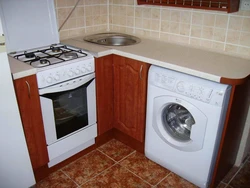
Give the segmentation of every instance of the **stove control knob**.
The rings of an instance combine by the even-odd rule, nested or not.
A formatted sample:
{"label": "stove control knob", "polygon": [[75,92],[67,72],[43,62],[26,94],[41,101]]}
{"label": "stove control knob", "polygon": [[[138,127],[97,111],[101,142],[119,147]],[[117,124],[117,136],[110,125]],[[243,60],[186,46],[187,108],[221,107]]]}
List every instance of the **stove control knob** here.
{"label": "stove control knob", "polygon": [[82,67],[81,70],[84,74],[86,72],[86,68],[84,67]]}
{"label": "stove control knob", "polygon": [[89,67],[88,65],[86,69],[89,71],[93,70],[92,69],[91,65],[89,65]]}
{"label": "stove control knob", "polygon": [[61,75],[57,74],[54,76],[54,80],[59,81],[60,77],[60,76]]}
{"label": "stove control knob", "polygon": [[50,76],[46,79],[47,83],[52,83],[52,77]]}
{"label": "stove control knob", "polygon": [[68,73],[68,76],[71,77],[73,76],[73,71],[70,70]]}
{"label": "stove control knob", "polygon": [[80,74],[80,70],[78,69],[76,69],[75,72],[76,75]]}

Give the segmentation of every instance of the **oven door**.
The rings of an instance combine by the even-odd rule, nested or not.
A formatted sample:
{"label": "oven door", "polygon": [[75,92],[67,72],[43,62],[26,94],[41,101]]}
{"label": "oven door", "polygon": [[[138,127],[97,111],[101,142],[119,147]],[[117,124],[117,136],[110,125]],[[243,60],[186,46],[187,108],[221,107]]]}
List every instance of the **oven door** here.
{"label": "oven door", "polygon": [[95,75],[94,73],[55,85],[39,90],[41,105],[43,119],[47,144],[49,145],[68,136],[86,128],[96,123],[96,105],[95,82]]}

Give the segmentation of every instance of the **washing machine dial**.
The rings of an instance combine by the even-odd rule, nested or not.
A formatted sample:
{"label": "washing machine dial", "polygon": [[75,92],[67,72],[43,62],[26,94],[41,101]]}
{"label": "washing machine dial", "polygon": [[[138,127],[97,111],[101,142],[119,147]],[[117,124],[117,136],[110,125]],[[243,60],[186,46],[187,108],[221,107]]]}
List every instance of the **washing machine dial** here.
{"label": "washing machine dial", "polygon": [[183,81],[180,81],[177,85],[176,87],[178,91],[182,93],[183,92],[185,91],[185,86]]}

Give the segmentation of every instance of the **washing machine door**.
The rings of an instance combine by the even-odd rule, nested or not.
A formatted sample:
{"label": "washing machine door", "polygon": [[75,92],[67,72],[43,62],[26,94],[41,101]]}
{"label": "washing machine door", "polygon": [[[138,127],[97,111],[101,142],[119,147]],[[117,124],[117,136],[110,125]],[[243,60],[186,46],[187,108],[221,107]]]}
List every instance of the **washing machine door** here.
{"label": "washing machine door", "polygon": [[202,149],[206,130],[207,118],[197,107],[190,103],[182,99],[179,99],[175,97],[169,96],[163,96],[154,98],[154,112],[153,125],[154,129],[157,133],[166,143],[179,150],[184,151],[197,151]]}

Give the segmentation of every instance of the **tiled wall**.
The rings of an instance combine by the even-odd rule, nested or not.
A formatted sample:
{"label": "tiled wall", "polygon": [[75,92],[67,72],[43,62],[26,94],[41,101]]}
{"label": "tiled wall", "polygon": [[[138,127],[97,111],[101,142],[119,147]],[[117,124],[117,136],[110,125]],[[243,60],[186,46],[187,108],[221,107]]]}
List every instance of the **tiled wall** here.
{"label": "tiled wall", "polygon": [[159,38],[166,41],[181,43],[208,48],[218,51],[222,51],[250,58],[250,11],[241,11],[237,13],[229,14],[223,12],[192,9],[177,8],[171,7],[149,6],[138,6],[136,0],[109,0],[110,29],[124,32],[133,33],[150,37]]}
{"label": "tiled wall", "polygon": [[[80,0],[80,2],[75,10],[60,32],[60,38],[63,39],[72,37],[88,33],[111,30],[124,32],[156,38],[167,41],[177,43],[181,43],[194,46],[208,48],[215,51],[224,52],[243,57],[250,58],[250,11],[241,11],[232,14],[228,14],[223,12],[169,7],[151,6],[138,6],[136,0]],[[65,19],[74,6],[77,0],[55,0],[56,9],[59,28]]]}
{"label": "tiled wall", "polygon": [[[107,31],[108,29],[109,24],[108,19],[108,0],[80,0],[77,7],[76,8],[66,23],[62,28],[60,32],[60,39],[63,39],[81,35],[85,33],[88,33],[100,31]],[[77,1],[78,0],[55,0],[55,4],[58,24],[58,28],[60,27],[69,14],[70,12],[73,8]]]}

